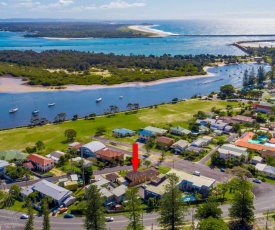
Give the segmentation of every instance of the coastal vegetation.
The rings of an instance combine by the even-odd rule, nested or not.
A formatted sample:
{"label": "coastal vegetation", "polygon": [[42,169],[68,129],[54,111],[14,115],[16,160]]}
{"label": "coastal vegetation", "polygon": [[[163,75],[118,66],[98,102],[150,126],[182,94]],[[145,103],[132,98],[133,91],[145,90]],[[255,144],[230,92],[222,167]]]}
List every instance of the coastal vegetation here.
{"label": "coastal vegetation", "polygon": [[24,37],[40,37],[63,38],[136,38],[147,37],[153,34],[149,33],[141,32],[133,30],[127,28],[131,24],[112,24],[107,22],[103,23],[97,22],[19,22],[4,22],[0,24],[0,30],[4,31],[19,32],[24,33]]}
{"label": "coastal vegetation", "polygon": [[178,55],[173,57],[170,55],[156,56],[152,55],[148,56],[140,55],[136,56],[132,55],[128,56],[120,55],[97,53],[70,51],[61,51],[54,50],[38,53],[31,51],[0,51],[0,75],[11,75],[15,77],[22,77],[30,85],[57,86],[68,84],[85,85],[98,84],[109,85],[127,82],[148,82],[171,77],[201,75],[206,74],[203,67],[211,62],[215,61],[214,56],[208,55],[189,56]]}

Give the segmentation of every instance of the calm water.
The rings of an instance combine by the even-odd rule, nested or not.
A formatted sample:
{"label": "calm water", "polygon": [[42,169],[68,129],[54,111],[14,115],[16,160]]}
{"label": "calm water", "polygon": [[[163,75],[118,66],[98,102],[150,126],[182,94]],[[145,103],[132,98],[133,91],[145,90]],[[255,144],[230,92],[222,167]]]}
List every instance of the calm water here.
{"label": "calm water", "polygon": [[275,21],[260,20],[254,21],[241,20],[235,21],[196,21],[186,20],[184,21],[129,21],[125,22],[136,24],[145,22],[155,24],[154,29],[184,35],[238,35],[240,36],[226,37],[223,36],[215,37],[208,36],[204,37],[197,36],[191,37],[175,36],[160,38],[118,39],[99,39],[77,40],[50,40],[42,38],[24,38],[21,33],[0,32],[0,50],[8,49],[25,50],[34,50],[39,52],[44,50],[55,49],[68,49],[82,51],[99,52],[121,54],[127,55],[132,54],[137,54],[148,55],[152,54],[157,55],[169,54],[173,55],[180,54],[208,54],[245,55],[242,51],[231,45],[234,42],[247,40],[270,39],[275,38],[275,36],[271,37],[265,36],[247,36],[250,35],[266,35],[275,34]]}
{"label": "calm water", "polygon": [[[57,113],[64,112],[67,114],[67,119],[71,119],[75,113],[82,117],[91,113],[101,114],[111,105],[117,105],[121,110],[125,110],[128,103],[139,103],[141,107],[157,104],[170,101],[176,97],[180,99],[185,98],[189,98],[195,94],[207,94],[213,91],[219,90],[220,86],[229,83],[237,87],[242,86],[242,80],[244,69],[251,69],[253,65],[256,71],[260,65],[244,64],[242,65],[232,65],[228,66],[211,68],[209,72],[214,73],[215,77],[201,78],[161,84],[152,86],[140,86],[121,88],[110,88],[98,90],[72,91],[50,92],[23,93],[7,94],[0,94],[0,128],[6,128],[27,125],[31,117],[31,113],[35,108],[35,104],[40,111],[39,116],[44,117],[52,122]],[[18,112],[14,114],[9,114],[8,110],[12,107],[12,96],[15,103],[19,108]],[[94,100],[100,96],[104,99],[98,105]],[[54,101],[57,106],[48,108],[47,104]],[[269,66],[265,65],[266,71],[271,70]],[[122,95],[123,99],[118,98]]]}

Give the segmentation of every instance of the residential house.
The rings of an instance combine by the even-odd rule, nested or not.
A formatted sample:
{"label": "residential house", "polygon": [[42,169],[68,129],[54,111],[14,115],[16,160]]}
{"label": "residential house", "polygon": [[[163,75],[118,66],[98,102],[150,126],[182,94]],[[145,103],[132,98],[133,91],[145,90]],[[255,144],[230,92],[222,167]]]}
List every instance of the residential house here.
{"label": "residential house", "polygon": [[23,167],[27,168],[29,170],[33,170],[37,167],[36,166],[34,163],[30,162],[25,162],[24,164],[23,162]]}
{"label": "residential house", "polygon": [[189,142],[184,140],[180,140],[176,142],[170,147],[175,151],[175,154],[180,154],[188,147],[189,143]]}
{"label": "residential house", "polygon": [[219,136],[221,136],[224,132],[221,130],[214,130],[213,134],[214,132],[214,135]]}
{"label": "residential house", "polygon": [[114,197],[117,203],[121,203],[122,202],[125,200],[125,195],[127,188],[127,186],[126,186],[122,184],[122,185],[119,186],[115,188],[111,191],[114,195]]}
{"label": "residential house", "polygon": [[85,146],[85,143],[79,142],[74,142],[68,145],[68,150],[69,152],[73,150],[81,151],[80,150],[80,149],[84,144]]}
{"label": "residential house", "polygon": [[193,152],[199,154],[203,152],[203,148],[193,147],[195,146],[190,146],[184,150],[186,151],[184,152]]}
{"label": "residential house", "polygon": [[258,156],[254,156],[252,159],[252,164],[257,165],[258,163],[262,163],[263,162],[263,158]]}
{"label": "residential house", "polygon": [[70,175],[71,182],[72,181],[78,181],[78,175],[77,174],[74,174]]}
{"label": "residential house", "polygon": [[191,146],[195,147],[199,147],[198,148],[203,146],[207,146],[209,142],[209,140],[208,139],[200,138],[191,143]]}
{"label": "residential house", "polygon": [[224,129],[228,124],[224,122],[221,120],[219,120],[207,118],[208,119],[200,120],[202,119],[197,119],[196,123],[199,124],[206,126],[208,126],[211,128],[209,129],[216,130],[224,130]]}
{"label": "residential house", "polygon": [[154,177],[158,175],[159,175],[159,173],[156,169],[152,168],[147,169],[142,171],[135,171],[137,172],[132,171],[128,172],[125,177],[130,183],[129,182],[129,186],[133,186],[144,183],[145,182],[150,180]]}
{"label": "residential house", "polygon": [[7,150],[5,151],[0,151],[0,159],[5,161],[16,160],[16,161],[18,160],[23,161],[27,159],[25,158],[29,155],[26,153],[24,153],[20,151],[16,150]]}
{"label": "residential house", "polygon": [[70,159],[74,162],[77,162],[78,163],[82,161],[83,160],[83,165],[86,167],[89,166],[93,165],[92,164],[92,162],[83,158],[84,159],[80,158],[82,157],[77,157]]}
{"label": "residential house", "polygon": [[59,163],[59,159],[60,157],[65,155],[65,153],[60,151],[53,151],[55,152],[51,152],[51,153],[45,156],[48,158],[54,160],[54,163]]}
{"label": "residential house", "polygon": [[248,148],[238,147],[232,144],[225,144],[218,148],[217,151],[218,153],[220,158],[226,159],[228,158],[232,159],[235,158],[241,158],[243,156],[245,159],[246,162],[248,160],[248,156],[247,149]]}
{"label": "residential house", "polygon": [[119,162],[123,160],[124,158],[124,153],[122,152],[115,151],[108,148],[105,148],[97,151],[97,156],[100,160],[110,162]]}
{"label": "residential house", "polygon": [[167,134],[168,130],[163,129],[155,127],[150,126],[146,126],[148,127],[144,128],[144,130],[153,132],[154,133],[157,135],[163,135]]}
{"label": "residential house", "polygon": [[[275,131],[275,124],[271,124],[269,128],[271,131]],[[1,152],[0,155],[1,157]]]}
{"label": "residential house", "polygon": [[139,130],[138,133],[138,141],[145,143],[149,140],[151,136],[155,135],[156,133],[146,130]]}
{"label": "residential house", "polygon": [[117,180],[120,176],[115,173],[112,173],[108,174],[105,176],[107,180],[109,180],[111,182],[117,182]]}
{"label": "residential house", "polygon": [[258,171],[263,173],[268,177],[275,179],[275,167],[269,166],[268,166],[265,164],[258,163],[255,167]]}
{"label": "residential house", "polygon": [[175,139],[163,136],[158,136],[156,140],[156,145],[160,148],[165,147],[163,148],[168,149],[175,141]]}
{"label": "residential house", "polygon": [[268,113],[272,110],[270,109],[275,105],[273,104],[261,101],[259,104],[254,104],[252,105],[253,109],[257,112]]}
{"label": "residential house", "polygon": [[259,151],[259,152],[261,156],[261,157],[265,159],[267,155],[268,156],[275,158],[275,151],[273,150],[269,150],[263,149]]}
{"label": "residential house", "polygon": [[46,157],[38,155],[39,154],[31,154],[27,156],[27,160],[33,163],[34,164],[36,169],[40,171],[46,172],[50,170],[54,167],[54,160],[46,158]]}
{"label": "residential house", "polygon": [[135,133],[136,132],[128,129],[122,128],[120,129],[116,129],[112,130],[114,136],[116,137],[120,137],[133,136]]}
{"label": "residential house", "polygon": [[165,187],[170,183],[168,182],[170,181],[166,180],[165,181],[157,185],[151,185],[147,186],[145,190],[144,191],[144,195],[145,199],[153,198],[160,199],[161,199],[161,198],[166,191]]}
{"label": "residential house", "polygon": [[81,149],[81,155],[85,157],[95,157],[97,152],[98,151],[107,147],[102,143],[98,141],[93,141],[89,143],[82,146]]}
{"label": "residential house", "polygon": [[[229,125],[226,125],[224,128],[224,132],[227,133],[232,132],[233,127]],[[215,129],[214,132],[216,131]],[[217,130],[220,131],[222,130]]]}
{"label": "residential house", "polygon": [[209,136],[204,136],[200,139],[204,139],[206,143],[206,145],[210,144],[213,140],[213,137]]}
{"label": "residential house", "polygon": [[10,164],[6,161],[2,160],[0,160],[0,177],[3,177],[4,176],[6,172],[6,167]]}
{"label": "residential house", "polygon": [[40,197],[42,198],[45,196],[51,197],[56,204],[60,206],[60,205],[65,204],[64,202],[67,198],[71,197],[72,192],[68,190],[50,182],[46,180],[42,180],[32,185],[26,189],[22,190],[20,193],[23,197],[27,196],[32,193],[36,191],[38,192]]}
{"label": "residential house", "polygon": [[170,129],[170,133],[172,134],[181,136],[185,134],[186,135],[190,135],[191,133],[191,131],[183,128],[179,126],[175,127],[171,127]]}
{"label": "residential house", "polygon": [[237,115],[238,116],[232,116],[231,118],[233,121],[237,121],[239,123],[251,123],[255,122],[255,119],[252,118],[247,116]]}
{"label": "residential house", "polygon": [[200,125],[199,128],[199,133],[197,134],[205,134],[209,132],[211,130],[209,128],[203,125]]}

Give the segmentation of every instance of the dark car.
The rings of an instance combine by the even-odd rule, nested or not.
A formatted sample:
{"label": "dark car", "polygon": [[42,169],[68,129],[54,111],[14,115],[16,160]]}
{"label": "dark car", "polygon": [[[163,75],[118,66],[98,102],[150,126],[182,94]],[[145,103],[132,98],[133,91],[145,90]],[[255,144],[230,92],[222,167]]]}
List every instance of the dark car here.
{"label": "dark car", "polygon": [[221,173],[222,172],[223,172],[227,171],[223,168],[220,168]]}
{"label": "dark car", "polygon": [[261,180],[257,178],[253,178],[253,182],[256,183],[261,183],[262,181]]}
{"label": "dark car", "polygon": [[66,214],[65,213],[64,218],[73,218],[75,216],[72,214]]}

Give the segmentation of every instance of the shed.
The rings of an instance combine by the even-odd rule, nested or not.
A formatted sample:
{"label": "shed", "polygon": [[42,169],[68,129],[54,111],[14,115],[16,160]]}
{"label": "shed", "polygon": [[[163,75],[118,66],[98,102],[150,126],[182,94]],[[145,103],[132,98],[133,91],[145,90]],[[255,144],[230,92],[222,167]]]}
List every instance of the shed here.
{"label": "shed", "polygon": [[252,164],[257,165],[255,164],[262,163],[263,162],[263,158],[259,156],[254,156],[252,159]]}

